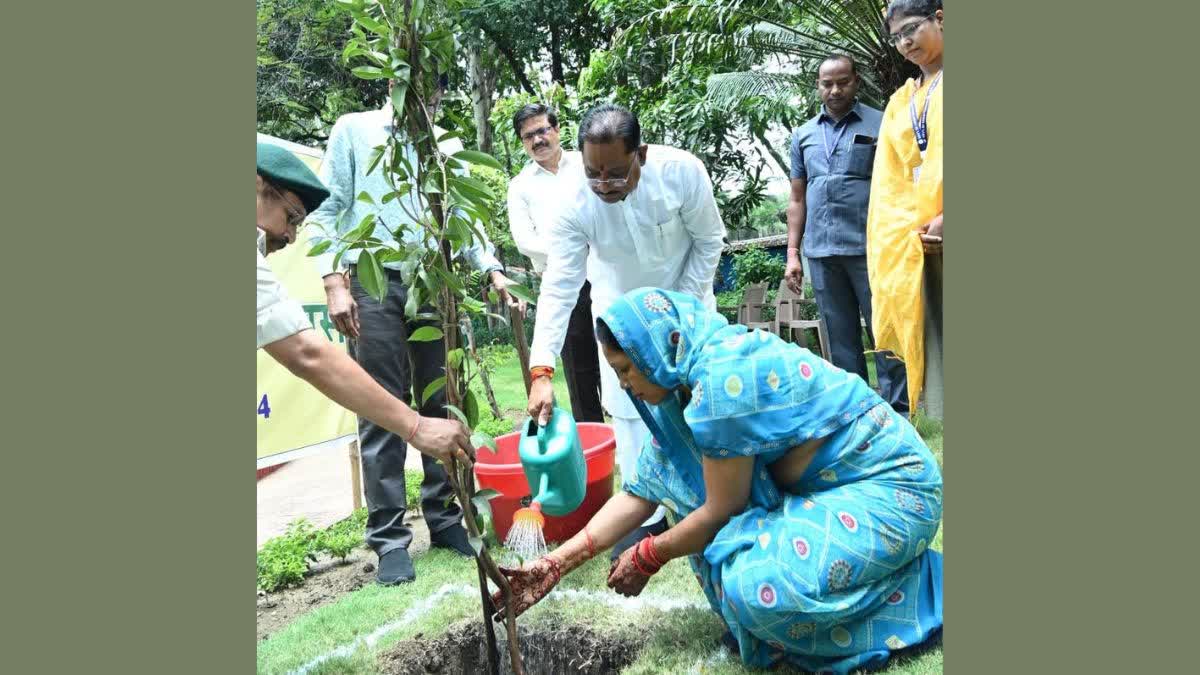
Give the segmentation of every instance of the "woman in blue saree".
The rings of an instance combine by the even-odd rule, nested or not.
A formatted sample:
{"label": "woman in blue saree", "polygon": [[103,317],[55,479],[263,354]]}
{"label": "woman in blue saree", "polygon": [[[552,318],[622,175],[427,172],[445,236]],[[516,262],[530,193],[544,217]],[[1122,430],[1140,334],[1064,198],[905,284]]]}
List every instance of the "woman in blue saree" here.
{"label": "woman in blue saree", "polygon": [[580,533],[548,555],[518,569],[504,570],[513,585],[518,615],[546,595],[562,576],[630,533],[661,504],[673,527],[630,548],[612,564],[608,585],[624,595],[638,595],[652,574],[671,558],[687,557],[709,602],[729,630],[726,640],[749,666],[768,667],[784,662],[810,671],[841,673],[882,666],[892,652],[926,641],[941,630],[942,556],[928,548],[938,528],[942,507],[942,478],[934,457],[909,422],[895,412],[863,380],[770,333],[730,323],[688,295],[645,287],[624,295],[596,324],[606,356],[653,434],[638,458],[636,472]]}

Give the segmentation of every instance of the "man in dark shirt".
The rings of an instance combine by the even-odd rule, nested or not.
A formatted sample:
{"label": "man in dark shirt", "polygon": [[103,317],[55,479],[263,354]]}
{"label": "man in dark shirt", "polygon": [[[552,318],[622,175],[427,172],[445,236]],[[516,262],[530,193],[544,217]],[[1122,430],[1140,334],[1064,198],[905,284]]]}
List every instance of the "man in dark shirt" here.
{"label": "man in dark shirt", "polygon": [[[871,299],[866,262],[865,233],[875,147],[883,112],[855,100],[860,81],[853,59],[843,55],[832,55],[819,65],[817,87],[823,106],[821,112],[795,131],[791,147],[791,196],[787,212],[789,234],[785,277],[793,291],[800,292],[803,279],[801,252],[808,260],[814,296],[826,325],[834,365],[868,379],[860,322],[860,313],[871,338]],[[880,395],[899,412],[908,413],[906,374],[902,362],[878,352],[875,357]]]}

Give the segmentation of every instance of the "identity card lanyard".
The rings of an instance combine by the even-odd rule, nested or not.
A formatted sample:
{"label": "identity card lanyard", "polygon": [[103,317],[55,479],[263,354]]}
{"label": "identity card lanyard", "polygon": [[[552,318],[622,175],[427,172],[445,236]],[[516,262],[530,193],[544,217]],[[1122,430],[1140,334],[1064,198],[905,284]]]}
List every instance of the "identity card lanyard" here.
{"label": "identity card lanyard", "polygon": [[[939,84],[944,71],[940,71],[931,83],[926,95],[922,112],[918,119],[915,103],[916,91],[911,98],[909,107],[912,126],[922,161],[924,161],[928,144],[927,118],[930,102],[935,90]],[[914,183],[919,179],[920,167],[914,167]]]}

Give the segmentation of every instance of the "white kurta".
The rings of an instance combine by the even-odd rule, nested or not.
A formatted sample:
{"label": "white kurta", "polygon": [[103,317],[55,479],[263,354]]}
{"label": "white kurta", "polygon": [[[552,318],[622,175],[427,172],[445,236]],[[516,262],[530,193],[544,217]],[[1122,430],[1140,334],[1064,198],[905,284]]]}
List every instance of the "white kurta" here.
{"label": "white kurta", "polygon": [[549,245],[549,233],[560,210],[559,204],[569,191],[583,181],[581,152],[564,150],[560,159],[557,173],[550,172],[535,161],[531,161],[509,182],[507,198],[508,216],[511,234],[518,251],[529,258],[536,272],[543,273],[547,265]]}
{"label": "white kurta", "polygon": [[[637,188],[616,205],[602,202],[583,181],[571,188],[551,229],[547,264],[539,294],[530,365],[554,366],[562,347],[571,314],[584,281],[591,281],[592,315],[600,318],[617,298],[636,288],[650,286],[690,293],[715,310],[713,282],[724,243],[725,229],[712,192],[712,183],[701,160],[684,150],[651,144]],[[616,374],[601,357],[602,405],[615,417],[638,419],[636,409],[620,387]]]}

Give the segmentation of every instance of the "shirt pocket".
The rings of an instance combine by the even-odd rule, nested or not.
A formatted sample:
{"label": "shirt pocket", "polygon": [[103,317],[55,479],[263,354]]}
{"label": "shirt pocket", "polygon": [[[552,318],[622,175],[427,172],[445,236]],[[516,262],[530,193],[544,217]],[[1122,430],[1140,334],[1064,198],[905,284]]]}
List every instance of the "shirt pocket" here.
{"label": "shirt pocket", "polygon": [[847,173],[849,175],[866,178],[871,178],[877,140],[873,137],[861,135],[855,135],[851,147]]}
{"label": "shirt pocket", "polygon": [[664,221],[651,225],[650,239],[652,244],[653,256],[657,262],[664,262],[669,258],[672,252],[679,249],[681,240],[685,235],[685,231],[682,218],[676,213],[671,215]]}

